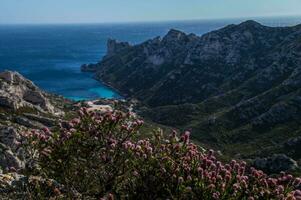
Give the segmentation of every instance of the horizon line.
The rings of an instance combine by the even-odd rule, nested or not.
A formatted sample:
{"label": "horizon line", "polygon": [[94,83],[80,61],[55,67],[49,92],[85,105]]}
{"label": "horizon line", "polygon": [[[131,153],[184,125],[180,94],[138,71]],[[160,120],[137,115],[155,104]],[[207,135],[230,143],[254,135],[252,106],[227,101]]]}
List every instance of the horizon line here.
{"label": "horizon line", "polygon": [[10,23],[0,23],[1,27],[3,25],[88,25],[97,24],[110,25],[117,24],[115,25],[122,24],[133,24],[154,23],[163,23],[182,22],[203,21],[209,21],[230,20],[245,20],[256,19],[258,20],[268,18],[299,18],[299,16],[301,20],[301,14],[297,14],[299,15],[277,15],[257,16],[236,17],[212,18],[205,18],[185,19],[179,19],[159,20],[155,20],[135,21],[123,21],[99,22],[27,22],[29,23],[24,22],[20,23],[16,22]]}

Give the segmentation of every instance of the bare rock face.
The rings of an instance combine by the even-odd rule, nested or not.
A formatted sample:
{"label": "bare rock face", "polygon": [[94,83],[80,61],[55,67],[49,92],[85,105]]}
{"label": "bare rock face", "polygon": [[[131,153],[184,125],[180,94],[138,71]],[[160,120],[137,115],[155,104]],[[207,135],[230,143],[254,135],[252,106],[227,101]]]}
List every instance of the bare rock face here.
{"label": "bare rock face", "polygon": [[50,102],[46,96],[46,94],[42,91],[29,80],[25,78],[17,72],[6,71],[1,73],[0,74],[0,106],[9,108],[15,111],[21,108],[26,107],[32,108],[40,111],[41,112],[45,112],[59,115],[60,111],[56,109]]}
{"label": "bare rock face", "polygon": [[25,166],[23,151],[19,146],[21,138],[18,132],[15,128],[11,127],[7,127],[1,126],[0,129],[0,167],[5,171],[9,171],[12,169],[16,170],[24,168],[24,164]]}
{"label": "bare rock face", "polygon": [[42,91],[30,81],[17,72],[6,71],[1,73],[0,74],[0,167],[4,172],[8,172],[12,169],[15,170],[22,169],[25,164],[25,152],[20,146],[21,138],[20,133],[27,130],[29,128],[37,128],[50,127],[55,125],[58,117],[59,117],[64,113],[53,105],[58,105],[58,102],[52,98],[53,96]]}
{"label": "bare rock face", "polygon": [[118,41],[113,39],[109,39],[107,43],[107,56],[110,56],[122,51],[123,50],[131,46],[130,45],[128,42],[118,42]]}
{"label": "bare rock face", "polygon": [[1,149],[0,158],[0,165],[5,171],[9,171],[13,169],[16,170],[24,168],[24,162],[22,162],[16,154],[9,149],[4,149],[6,150]]}
{"label": "bare rock face", "polygon": [[20,136],[18,132],[15,128],[11,127],[0,126],[0,143],[4,144],[7,147],[13,150],[14,151],[18,149],[18,145],[20,140]]}

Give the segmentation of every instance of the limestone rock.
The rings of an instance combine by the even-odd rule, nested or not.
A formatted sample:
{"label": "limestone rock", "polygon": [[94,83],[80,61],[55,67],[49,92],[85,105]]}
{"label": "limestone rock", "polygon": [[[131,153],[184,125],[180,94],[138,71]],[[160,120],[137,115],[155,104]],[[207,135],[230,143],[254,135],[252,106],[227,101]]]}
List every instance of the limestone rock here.
{"label": "limestone rock", "polygon": [[32,121],[25,117],[20,116],[16,116],[14,119],[14,121],[18,124],[19,124],[28,128],[39,129],[43,128],[44,127],[43,124],[40,123],[35,121]]}
{"label": "limestone rock", "polygon": [[20,147],[21,138],[17,129],[12,127],[1,126],[0,129],[0,166],[3,170],[8,171],[12,168],[17,170],[20,169],[24,168],[25,165],[24,154],[23,150]]}
{"label": "limestone rock", "polygon": [[5,151],[5,147],[2,145],[0,148],[1,148],[0,153],[0,165],[2,168],[3,169],[7,171],[10,171],[10,169],[17,169],[15,170],[21,169],[25,167],[25,163],[20,160],[16,154],[9,149],[6,149]]}
{"label": "limestone rock", "polygon": [[12,127],[0,126],[0,143],[4,144],[7,147],[15,151],[16,150],[18,149],[21,138],[18,132],[15,128]]}
{"label": "limestone rock", "polygon": [[130,45],[128,42],[118,42],[118,41],[113,39],[109,39],[107,43],[107,56],[111,56],[116,54],[116,53],[120,52],[125,49],[131,46]]}
{"label": "limestone rock", "polygon": [[48,127],[51,127],[56,125],[56,120],[52,118],[46,117],[39,115],[28,113],[24,113],[23,116],[24,116],[28,119],[33,120],[42,124]]}
{"label": "limestone rock", "polygon": [[0,106],[9,108],[15,111],[21,108],[27,107],[39,110],[41,112],[46,112],[54,114],[60,113],[62,111],[57,110],[50,102],[45,93],[42,91],[29,80],[25,78],[17,72],[6,71],[0,73]]}

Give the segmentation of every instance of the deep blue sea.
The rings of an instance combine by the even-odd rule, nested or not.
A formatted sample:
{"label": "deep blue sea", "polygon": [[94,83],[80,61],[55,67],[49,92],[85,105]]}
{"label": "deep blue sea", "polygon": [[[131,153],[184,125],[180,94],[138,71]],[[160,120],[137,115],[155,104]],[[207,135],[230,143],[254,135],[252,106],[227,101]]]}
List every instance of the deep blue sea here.
{"label": "deep blue sea", "polygon": [[[89,73],[83,73],[79,70],[81,65],[87,63],[94,63],[100,60],[106,54],[106,42],[108,38],[113,38],[122,41],[128,41],[135,44],[157,36],[162,36],[167,33],[169,29],[173,28],[181,30],[188,33],[194,33],[200,35],[219,28],[231,23],[238,23],[246,19],[230,19],[226,20],[203,20],[195,21],[142,23],[112,24],[100,24],[46,25],[0,25],[0,72],[7,69],[18,71],[31,80],[37,85],[46,91],[62,95],[69,98],[78,100],[83,99],[92,99],[100,97],[111,98],[120,97],[116,92],[93,79],[93,74]],[[295,25],[301,23],[301,17],[291,17],[283,18],[261,18],[255,19],[264,24],[271,26],[280,26]]]}

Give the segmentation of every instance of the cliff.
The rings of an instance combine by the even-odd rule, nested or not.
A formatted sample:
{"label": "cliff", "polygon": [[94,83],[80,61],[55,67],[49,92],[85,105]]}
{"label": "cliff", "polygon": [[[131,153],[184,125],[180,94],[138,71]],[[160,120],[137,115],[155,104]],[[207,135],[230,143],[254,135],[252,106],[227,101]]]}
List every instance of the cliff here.
{"label": "cliff", "polygon": [[[199,36],[188,34],[175,30],[170,30],[166,36],[154,38],[137,45],[123,45],[119,50],[112,54],[109,47],[109,54],[98,63],[92,65],[97,78],[111,85],[127,96],[137,99],[147,106],[140,112],[145,116],[159,123],[183,129],[191,128],[194,138],[202,142],[215,146],[232,154],[241,153],[236,156],[249,156],[265,155],[275,151],[286,152],[285,144],[288,140],[300,135],[301,109],[301,26],[283,27],[268,27],[253,21],[247,21],[237,25],[230,25],[218,30]],[[288,149],[294,155],[295,149]]]}

